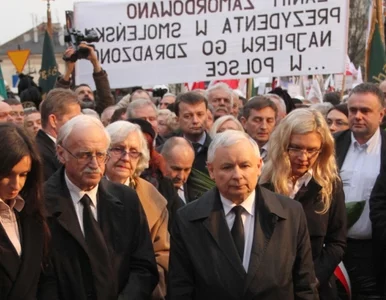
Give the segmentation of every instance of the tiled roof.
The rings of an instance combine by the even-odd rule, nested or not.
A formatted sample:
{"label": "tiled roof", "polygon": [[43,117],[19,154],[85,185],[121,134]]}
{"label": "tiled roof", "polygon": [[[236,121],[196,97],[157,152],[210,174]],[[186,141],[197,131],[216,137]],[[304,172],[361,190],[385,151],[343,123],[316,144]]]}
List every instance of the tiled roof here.
{"label": "tiled roof", "polygon": [[[46,23],[42,23],[35,28],[32,28],[24,33],[9,41],[0,46],[0,55],[6,55],[9,50],[25,49],[29,49],[31,52],[31,54],[42,54],[45,31],[46,27]],[[62,53],[65,51],[66,47],[64,43],[63,26],[56,22],[53,26],[53,41],[55,53]],[[37,35],[37,42],[34,41],[34,39]]]}

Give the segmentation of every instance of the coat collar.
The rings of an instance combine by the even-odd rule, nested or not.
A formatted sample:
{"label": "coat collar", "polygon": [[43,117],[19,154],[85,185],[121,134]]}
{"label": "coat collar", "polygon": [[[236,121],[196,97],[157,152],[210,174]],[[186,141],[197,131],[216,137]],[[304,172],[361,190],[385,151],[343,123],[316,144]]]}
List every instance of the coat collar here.
{"label": "coat collar", "polygon": [[[262,202],[265,208],[265,213],[269,214],[273,214],[277,215],[280,219],[285,219],[289,216],[281,204],[281,203],[277,201],[274,193],[263,187],[257,185],[256,192],[256,197],[261,196],[260,202]],[[213,188],[202,196],[202,198],[205,198],[205,201],[200,201],[196,203],[196,209],[192,215],[191,213],[190,220],[192,221],[209,217],[214,209],[215,203],[217,198],[220,199],[219,192],[217,188]],[[276,199],[274,201],[270,201],[272,197]]]}
{"label": "coat collar", "polygon": [[253,282],[253,278],[257,275],[258,267],[261,262],[270,240],[275,228],[276,224],[279,219],[288,219],[288,214],[277,199],[275,194],[264,188],[258,186],[256,189],[255,206],[255,222],[253,244],[249,264],[248,273],[246,274],[238,255],[235,247],[227,224],[226,223],[224,212],[221,202],[219,192],[217,188],[212,189],[195,202],[196,208],[189,218],[190,221],[195,221],[202,220],[203,224],[207,229],[215,241],[219,248],[225,255],[228,259],[229,263],[233,266],[240,276],[246,279],[245,289]]}
{"label": "coat collar", "polygon": [[36,139],[37,143],[45,147],[55,154],[56,154],[55,143],[42,129],[40,129],[37,134]]}
{"label": "coat collar", "polygon": [[30,285],[33,281],[29,281],[28,278],[33,278],[41,273],[41,264],[43,252],[43,227],[41,221],[37,220],[35,216],[26,215],[23,210],[20,214],[20,220],[22,235],[21,233],[22,241],[22,253],[20,269],[18,269],[17,277],[13,285],[13,287],[9,295],[9,299],[23,299],[27,298],[26,292],[28,293]]}
{"label": "coat collar", "polygon": [[[58,223],[67,231],[69,232],[84,250],[88,255],[87,247],[75,210],[70,194],[65,182],[64,175],[65,168],[61,167],[45,184],[46,205],[48,213],[48,218],[57,219]],[[119,247],[122,237],[117,235],[122,231],[119,227],[123,225],[122,222],[124,207],[121,201],[108,192],[110,184],[107,179],[102,178],[99,184],[97,197],[98,205],[98,223],[99,223],[110,253],[113,252],[113,248]]]}

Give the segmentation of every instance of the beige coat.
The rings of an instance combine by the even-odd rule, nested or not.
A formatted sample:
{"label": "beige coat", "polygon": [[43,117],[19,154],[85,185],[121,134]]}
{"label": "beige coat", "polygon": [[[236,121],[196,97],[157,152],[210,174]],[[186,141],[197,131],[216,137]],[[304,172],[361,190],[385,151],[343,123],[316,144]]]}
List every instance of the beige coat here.
{"label": "beige coat", "polygon": [[168,220],[167,201],[152,184],[141,178],[136,178],[136,191],[143,207],[147,218],[152,241],[159,274],[159,283],[153,292],[152,299],[155,300],[165,299],[166,291],[166,282],[169,260],[170,242],[170,238],[168,230]]}

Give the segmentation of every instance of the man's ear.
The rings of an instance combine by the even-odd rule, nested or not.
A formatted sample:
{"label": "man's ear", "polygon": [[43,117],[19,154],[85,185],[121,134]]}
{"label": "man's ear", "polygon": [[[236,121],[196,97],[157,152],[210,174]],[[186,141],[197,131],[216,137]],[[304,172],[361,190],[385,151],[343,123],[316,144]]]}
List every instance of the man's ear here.
{"label": "man's ear", "polygon": [[213,165],[212,163],[208,163],[207,161],[207,166],[210,177],[212,180],[215,180],[214,174],[214,170]]}
{"label": "man's ear", "polygon": [[57,145],[56,148],[56,154],[59,161],[63,164],[65,164],[65,160],[64,155],[65,150],[59,145]]}
{"label": "man's ear", "polygon": [[242,116],[240,119],[240,121],[244,129],[245,129],[245,125],[246,121],[247,121],[245,117]]}
{"label": "man's ear", "polygon": [[57,128],[57,119],[55,115],[54,114],[50,114],[48,117],[48,122],[51,128],[52,126],[53,130],[54,128],[56,132]]}

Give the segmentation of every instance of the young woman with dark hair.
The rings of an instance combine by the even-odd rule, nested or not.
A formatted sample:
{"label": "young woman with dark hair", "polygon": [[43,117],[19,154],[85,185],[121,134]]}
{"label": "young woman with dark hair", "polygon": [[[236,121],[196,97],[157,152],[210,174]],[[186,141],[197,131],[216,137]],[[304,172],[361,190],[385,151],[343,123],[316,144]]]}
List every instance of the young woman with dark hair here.
{"label": "young woman with dark hair", "polygon": [[23,129],[12,124],[0,124],[0,179],[0,299],[14,300],[18,299],[29,300],[36,299],[39,279],[48,250],[49,230],[45,220],[44,213],[42,191],[43,180],[42,175],[42,167],[39,155],[32,140]]}

